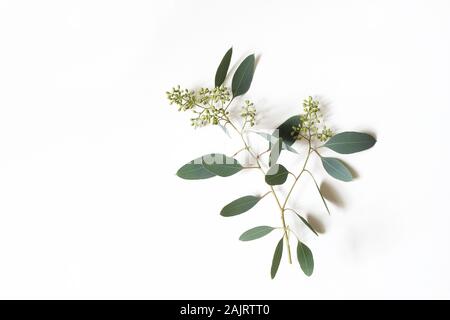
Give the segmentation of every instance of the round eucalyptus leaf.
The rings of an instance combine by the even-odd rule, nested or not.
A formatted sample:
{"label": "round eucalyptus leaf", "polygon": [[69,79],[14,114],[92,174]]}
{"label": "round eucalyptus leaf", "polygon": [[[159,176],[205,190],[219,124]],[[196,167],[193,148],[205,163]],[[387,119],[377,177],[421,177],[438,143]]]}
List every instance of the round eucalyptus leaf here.
{"label": "round eucalyptus leaf", "polygon": [[265,180],[268,185],[280,185],[284,183],[287,179],[288,175],[288,171],[283,165],[279,164],[275,164],[268,170],[265,176]]}
{"label": "round eucalyptus leaf", "polygon": [[285,144],[289,146],[291,146],[296,140],[296,138],[292,135],[293,129],[293,127],[296,127],[300,125],[300,115],[294,115],[281,124],[274,132],[273,135],[276,137],[282,138]]}

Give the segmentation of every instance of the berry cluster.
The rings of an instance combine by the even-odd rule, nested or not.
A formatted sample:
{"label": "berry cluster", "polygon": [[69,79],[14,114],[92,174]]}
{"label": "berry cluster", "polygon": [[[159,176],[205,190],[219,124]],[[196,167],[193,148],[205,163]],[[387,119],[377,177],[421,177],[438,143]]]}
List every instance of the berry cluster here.
{"label": "berry cluster", "polygon": [[297,140],[305,139],[309,140],[316,139],[322,142],[326,141],[333,136],[332,130],[323,125],[323,117],[320,111],[319,101],[314,99],[310,96],[303,101],[303,108],[304,114],[300,114],[300,124],[293,127],[292,136],[295,136]]}

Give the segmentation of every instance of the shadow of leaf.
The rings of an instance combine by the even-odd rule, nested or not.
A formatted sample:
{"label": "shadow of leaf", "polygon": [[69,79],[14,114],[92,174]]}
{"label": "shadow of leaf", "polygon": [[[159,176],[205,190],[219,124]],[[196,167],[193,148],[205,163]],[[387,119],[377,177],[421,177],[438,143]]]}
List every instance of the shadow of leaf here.
{"label": "shadow of leaf", "polygon": [[307,220],[309,224],[313,227],[316,232],[320,234],[324,234],[326,231],[325,225],[316,217],[310,214],[307,214]]}
{"label": "shadow of leaf", "polygon": [[370,130],[363,130],[365,131],[361,131],[368,134],[374,137],[375,139],[376,140],[377,140],[377,136],[375,132],[376,131]]}
{"label": "shadow of leaf", "polygon": [[342,198],[336,190],[337,189],[333,188],[331,184],[325,181],[322,181],[320,188],[322,194],[325,199],[337,206],[342,208],[346,206]]}
{"label": "shadow of leaf", "polygon": [[261,58],[261,54],[255,54],[255,70],[256,68],[257,67],[259,63]]}
{"label": "shadow of leaf", "polygon": [[352,174],[353,180],[355,180],[359,178],[359,175],[357,171],[350,165],[345,161],[344,162],[341,158],[340,160],[343,162],[350,172]]}

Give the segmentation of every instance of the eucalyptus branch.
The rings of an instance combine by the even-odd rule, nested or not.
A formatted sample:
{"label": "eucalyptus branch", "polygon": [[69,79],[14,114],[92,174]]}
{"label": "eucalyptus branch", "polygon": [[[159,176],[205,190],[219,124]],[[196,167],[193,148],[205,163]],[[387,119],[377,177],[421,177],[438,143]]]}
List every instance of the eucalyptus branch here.
{"label": "eucalyptus branch", "polygon": [[286,197],[283,206],[283,210],[286,206],[290,196],[296,185],[301,176],[305,170],[307,164],[311,153],[311,143],[308,139],[308,150],[306,158],[303,164],[303,166],[300,172],[296,177]]}
{"label": "eucalyptus branch", "polygon": [[297,179],[297,176],[293,173],[290,171],[288,171],[288,175],[289,174],[295,179]]}
{"label": "eucalyptus branch", "polygon": [[[309,97],[303,101],[303,113],[292,116],[275,129],[272,134],[255,132],[269,141],[269,149],[259,153],[245,138],[249,126],[254,127],[256,120],[256,109],[251,101],[245,100],[240,110],[241,122],[232,121],[229,109],[238,107],[233,102],[236,97],[244,95],[249,90],[255,70],[255,58],[252,54],[241,62],[233,75],[230,88],[224,84],[227,77],[232,55],[232,49],[228,49],[217,69],[213,88],[201,88],[197,90],[181,89],[179,85],[166,93],[171,105],[175,104],[179,111],[190,111],[195,115],[191,120],[191,126],[198,127],[213,125],[230,126],[235,131],[244,146],[230,157],[223,154],[212,153],[204,155],[191,161],[180,168],[177,172],[178,177],[189,180],[208,179],[216,176],[229,177],[245,169],[258,169],[262,174],[270,190],[262,195],[247,195],[234,200],[223,207],[220,214],[225,217],[236,216],[250,210],[262,199],[272,193],[279,210],[282,227],[275,227],[264,225],[255,227],[246,231],[238,238],[242,241],[251,241],[267,235],[274,230],[282,230],[282,237],[278,241],[273,256],[270,277],[275,278],[283,252],[283,247],[286,246],[288,262],[292,263],[290,232],[293,232],[297,239],[297,259],[303,272],[308,276],[313,275],[314,261],[312,252],[301,240],[298,233],[286,223],[285,214],[292,211],[314,234],[319,235],[305,218],[293,209],[287,206],[295,188],[304,172],[311,176],[329,214],[328,206],[313,175],[307,168],[312,153],[316,153],[321,161],[324,169],[331,176],[342,181],[350,181],[354,177],[342,161],[336,158],[323,156],[315,149],[326,148],[338,153],[347,154],[367,150],[375,144],[375,139],[368,134],[355,132],[344,132],[335,134],[322,123],[319,101]],[[297,176],[278,162],[281,152],[291,152],[298,154],[293,145],[307,141],[307,153]],[[254,161],[255,165],[244,166],[234,157],[245,150]],[[276,187],[284,184],[290,174],[294,179],[282,202],[279,189],[277,193]],[[268,166],[262,161],[261,156],[270,152]],[[318,142],[323,143],[318,147],[313,146]]]}
{"label": "eucalyptus branch", "polygon": [[312,179],[315,185],[317,190],[321,197],[323,203],[329,215],[331,214],[325,199],[316,180],[313,175],[309,170],[304,170],[304,172],[308,173]]}
{"label": "eucalyptus branch", "polygon": [[262,152],[257,155],[258,159],[259,158],[263,155],[271,151],[270,149],[267,150]]}
{"label": "eucalyptus branch", "polygon": [[[287,248],[288,254],[288,261],[291,265],[292,263],[292,258],[289,239],[288,231],[284,216],[284,206],[282,206],[278,196],[277,195],[275,191],[273,186],[270,186],[273,195],[280,210],[281,216],[282,225],[284,230],[284,236]],[[244,135],[243,137],[242,131],[239,131],[235,125],[230,121],[229,120],[230,125],[234,128],[239,135],[245,146],[245,148],[253,158],[258,164],[258,166],[265,177],[266,173],[262,168],[260,164],[260,161],[257,155],[255,155],[250,147],[245,140]]]}

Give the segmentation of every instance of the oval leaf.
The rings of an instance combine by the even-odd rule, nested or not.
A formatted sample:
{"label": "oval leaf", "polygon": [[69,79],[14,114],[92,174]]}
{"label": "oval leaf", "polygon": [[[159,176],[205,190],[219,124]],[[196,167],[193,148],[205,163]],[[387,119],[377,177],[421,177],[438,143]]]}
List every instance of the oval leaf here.
{"label": "oval leaf", "polygon": [[299,241],[298,240],[297,251],[297,257],[301,268],[305,274],[305,275],[310,276],[312,275],[314,267],[314,263],[313,256],[311,251],[306,245]]}
{"label": "oval leaf", "polygon": [[342,132],[331,137],[324,145],[326,147],[338,153],[345,154],[349,154],[359,152],[371,148],[376,142],[375,138],[370,135],[365,133],[353,132]]}
{"label": "oval leaf", "polygon": [[233,98],[244,94],[249,90],[252,80],[255,68],[255,56],[252,54],[245,58],[241,64],[240,64],[235,73],[232,80],[232,90]]}
{"label": "oval leaf", "polygon": [[223,216],[228,217],[238,215],[243,213],[249,210],[257,204],[261,198],[262,197],[254,196],[245,196],[235,200],[228,204],[221,210],[220,214]]}
{"label": "oval leaf", "polygon": [[352,180],[352,174],[342,161],[336,158],[326,157],[322,157],[322,163],[324,168],[327,172],[329,174],[333,177],[339,180],[347,182]]}
{"label": "oval leaf", "polygon": [[215,87],[219,87],[222,85],[226,78],[228,71],[232,55],[232,48],[230,48],[226,53],[220,63],[216,72],[215,79]]}
{"label": "oval leaf", "polygon": [[305,170],[305,172],[307,172],[309,174],[313,181],[319,194],[321,197],[323,203],[329,215],[331,215],[331,214],[326,201],[324,197],[316,180],[312,174],[309,170]]}
{"label": "oval leaf", "polygon": [[223,177],[227,177],[232,175],[238,172],[243,169],[242,165],[235,159],[227,156],[223,154],[210,154],[202,157],[202,164],[205,169],[216,175]]}
{"label": "oval leaf", "polygon": [[283,248],[283,238],[284,240],[283,236],[278,243],[275,249],[274,255],[273,257],[271,269],[271,278],[274,279],[278,270],[282,256]]}
{"label": "oval leaf", "polygon": [[280,185],[284,183],[287,179],[288,174],[289,174],[287,169],[283,166],[280,164],[276,164],[270,168],[267,172],[265,176],[265,180],[268,185]]}
{"label": "oval leaf", "polygon": [[311,231],[317,236],[319,236],[317,232],[315,230],[309,223],[309,222],[294,210],[292,209],[288,209],[292,212],[297,215],[297,216]]}
{"label": "oval leaf", "polygon": [[275,136],[283,139],[284,143],[290,146],[296,141],[296,138],[292,135],[293,129],[293,127],[296,127],[300,125],[300,115],[296,115],[291,117],[284,122],[274,131],[273,135]]}
{"label": "oval leaf", "polygon": [[239,240],[244,241],[249,241],[253,240],[258,239],[268,234],[272,231],[274,230],[274,228],[269,226],[259,226],[248,230],[242,234],[239,238]]}
{"label": "oval leaf", "polygon": [[179,169],[176,174],[178,176],[181,178],[189,180],[205,179],[210,178],[215,176],[217,175],[213,173],[204,168],[202,164],[201,163],[201,158],[197,158],[186,164]]}
{"label": "oval leaf", "polygon": [[281,153],[282,147],[282,140],[280,137],[272,146],[271,151],[269,157],[269,166],[271,166],[276,163]]}

